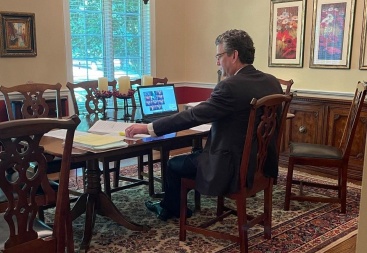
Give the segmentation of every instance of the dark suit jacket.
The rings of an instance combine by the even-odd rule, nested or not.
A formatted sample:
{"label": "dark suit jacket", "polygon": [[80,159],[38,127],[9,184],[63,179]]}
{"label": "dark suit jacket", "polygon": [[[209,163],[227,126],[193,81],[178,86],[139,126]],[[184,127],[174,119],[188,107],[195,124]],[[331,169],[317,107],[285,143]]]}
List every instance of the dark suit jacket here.
{"label": "dark suit jacket", "polygon": [[[282,94],[283,92],[278,80],[273,76],[257,70],[252,65],[248,65],[239,71],[235,76],[229,77],[218,83],[214,89],[209,99],[203,102],[191,109],[183,111],[174,115],[157,120],[153,122],[153,127],[156,134],[161,135],[186,129],[202,124],[211,122],[212,125],[209,136],[203,151],[198,157],[198,168],[196,178],[196,186],[198,191],[204,194],[211,195],[220,195],[237,191],[239,188],[239,172],[242,154],[250,110],[250,103],[253,98],[260,98],[272,94]],[[268,161],[266,167],[266,174],[271,177],[276,177],[278,173],[278,156],[276,150],[275,143],[273,143],[268,152]],[[247,177],[247,183],[248,187],[252,187],[256,160],[254,156],[254,163],[250,165]]]}

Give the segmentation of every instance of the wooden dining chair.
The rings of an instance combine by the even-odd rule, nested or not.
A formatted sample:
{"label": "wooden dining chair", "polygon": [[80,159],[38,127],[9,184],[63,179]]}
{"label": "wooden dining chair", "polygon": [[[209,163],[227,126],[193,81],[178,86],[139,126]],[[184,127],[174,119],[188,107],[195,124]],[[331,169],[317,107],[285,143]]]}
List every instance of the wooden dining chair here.
{"label": "wooden dining chair", "polygon": [[[93,80],[91,81],[86,81],[78,83],[72,83],[68,82],[66,86],[70,91],[75,113],[77,114],[82,113],[78,105],[76,94],[77,89],[84,91],[78,94],[85,94],[85,100],[83,109],[87,110],[87,117],[93,118],[90,116],[96,115],[103,116],[106,108],[105,100],[98,98],[94,95],[94,91],[98,88],[98,80]],[[104,191],[110,198],[112,193],[116,191],[124,188],[119,187],[119,180],[125,181],[132,182],[140,181],[133,178],[127,177],[120,175],[120,170],[121,164],[120,160],[114,161],[112,167],[110,163],[106,163],[102,161],[102,169],[104,184]],[[116,90],[117,83],[115,80],[108,82],[108,86],[112,90]],[[112,95],[114,107],[117,111],[117,102],[116,98]],[[113,175],[112,189],[111,186],[111,172]],[[84,172],[83,175],[84,178]]]}
{"label": "wooden dining chair", "polygon": [[[57,118],[61,118],[62,115],[59,113],[62,111],[61,104],[61,87],[62,87],[60,83],[55,84],[31,83],[17,85],[12,87],[0,86],[0,92],[3,94],[7,112],[8,120],[14,120],[20,117],[24,119],[33,118],[47,118],[49,114],[50,109],[48,104],[46,103],[45,94],[46,91],[53,91],[54,93],[53,98],[55,98],[56,112]],[[17,116],[16,113],[13,109],[12,100],[10,96],[13,93],[17,93],[17,95],[22,102],[22,106],[20,112]],[[7,205],[6,200],[0,192],[0,210],[3,210],[2,207]],[[32,173],[33,169],[29,168],[28,173]],[[49,157],[49,161],[52,161],[53,157]],[[41,210],[41,216],[44,214]]]}
{"label": "wooden dining chair", "polygon": [[[290,148],[288,168],[286,183],[286,192],[285,197],[284,210],[290,210],[290,200],[317,202],[334,203],[340,203],[341,207],[341,213],[346,213],[347,184],[348,164],[353,141],[360,115],[364,102],[367,90],[367,84],[364,82],[358,82],[347,119],[343,134],[340,141],[339,146],[305,143],[298,143],[294,142],[290,143]],[[307,181],[300,181],[293,178],[294,167],[298,165],[305,165],[335,168],[337,175],[337,184],[326,184]],[[325,197],[304,195],[303,186],[307,186],[335,190],[336,192],[335,196]],[[298,195],[292,193],[292,184],[300,185],[300,194]]]}
{"label": "wooden dining chair", "polygon": [[[74,248],[68,188],[70,160],[74,133],[77,126],[80,122],[79,118],[75,115],[67,119],[58,119],[38,118],[9,121],[0,123],[0,142],[4,148],[0,151],[0,188],[7,200],[7,206],[6,211],[0,213],[0,250],[5,253],[30,252],[54,253],[74,252]],[[56,193],[50,185],[47,176],[47,160],[44,154],[44,150],[40,143],[41,137],[52,129],[63,129],[67,131],[65,140],[58,189]],[[39,207],[48,204],[56,204],[53,227],[50,227],[36,217]],[[31,163],[38,163],[34,174],[28,175],[27,170]],[[14,171],[10,179],[7,172],[10,169]]]}
{"label": "wooden dining chair", "polygon": [[[62,116],[61,89],[62,85],[59,83],[55,84],[32,83],[22,84],[10,87],[0,86],[0,92],[3,93],[9,121],[17,119],[12,105],[11,93],[18,93],[13,95],[22,100],[22,105],[19,116],[24,119],[37,118],[49,118],[50,107],[48,103],[46,103],[46,98],[45,96],[47,92],[48,98],[55,99],[56,113],[57,118],[62,118]],[[60,172],[61,166],[61,159],[50,155],[46,155],[48,162],[48,175]],[[70,169],[76,169],[85,167],[85,163],[72,163]],[[44,209],[48,209],[48,205],[39,209],[39,216],[43,221],[44,217]],[[50,180],[54,188],[58,188],[58,184],[57,180]],[[2,205],[7,203],[4,203],[0,193],[0,211]],[[30,167],[27,173],[33,173],[34,168]]]}
{"label": "wooden dining chair", "polygon": [[20,94],[20,99],[24,100],[21,109],[21,114],[23,118],[47,118],[50,110],[49,106],[46,102],[45,95],[45,91],[54,91],[55,93],[54,97],[56,102],[56,108],[57,118],[62,118],[61,93],[61,89],[62,85],[58,83],[54,85],[53,84],[33,83],[28,83],[10,87],[0,86],[0,92],[3,93],[9,120],[13,120],[16,119],[13,109],[12,102],[10,98],[10,93],[16,92]]}
{"label": "wooden dining chair", "polygon": [[[287,113],[292,95],[275,94],[264,97],[258,100],[254,98],[251,102],[251,108],[240,168],[240,187],[237,192],[217,197],[217,208],[216,217],[202,224],[190,224],[187,219],[187,193],[191,190],[196,188],[195,183],[195,179],[183,178],[181,180],[180,234],[179,237],[180,241],[186,241],[187,230],[216,238],[230,240],[240,244],[241,253],[248,252],[248,229],[259,223],[264,226],[264,238],[271,239],[272,192],[273,184],[273,178],[264,175],[264,165],[267,158],[268,146],[270,142],[276,138],[276,145],[280,142],[281,135],[275,136],[275,133],[281,133],[284,127]],[[231,214],[237,215],[238,236],[217,231],[212,230],[208,227],[222,220]],[[248,215],[246,207],[246,199],[261,191],[264,191],[264,212],[255,217]],[[247,180],[248,168],[251,161],[252,145],[255,140],[258,146],[256,153],[257,160],[254,181],[252,188],[247,188]],[[236,204],[236,210],[226,206],[224,202],[225,197],[234,200]],[[256,135],[256,140],[252,139]],[[256,122],[260,121],[256,126]]]}
{"label": "wooden dining chair", "polygon": [[[76,83],[72,83],[68,82],[66,85],[70,92],[74,110],[75,114],[79,115],[82,113],[82,109],[86,110],[86,114],[91,115],[91,114],[100,115],[105,115],[106,111],[106,106],[107,101],[101,98],[96,97],[94,93],[98,88],[98,80],[92,80]],[[116,90],[117,86],[116,80],[108,81],[108,88],[112,91]],[[111,96],[112,101],[114,110],[118,110],[117,100],[115,96]],[[78,104],[78,100],[81,100],[84,106],[83,108],[79,108]]]}

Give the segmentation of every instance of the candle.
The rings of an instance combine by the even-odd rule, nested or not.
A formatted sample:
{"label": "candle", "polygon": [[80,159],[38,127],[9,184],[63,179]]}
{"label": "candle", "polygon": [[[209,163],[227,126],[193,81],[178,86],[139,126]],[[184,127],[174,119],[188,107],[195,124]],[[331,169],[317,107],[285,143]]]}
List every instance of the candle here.
{"label": "candle", "polygon": [[105,77],[101,77],[99,78],[98,79],[98,90],[101,91],[108,91],[108,79]]}
{"label": "candle", "polygon": [[128,76],[122,76],[118,78],[119,93],[120,92],[122,94],[127,94],[130,88],[130,77]]}
{"label": "candle", "polygon": [[144,75],[143,74],[142,81],[142,86],[154,85],[153,84],[153,78],[152,76]]}

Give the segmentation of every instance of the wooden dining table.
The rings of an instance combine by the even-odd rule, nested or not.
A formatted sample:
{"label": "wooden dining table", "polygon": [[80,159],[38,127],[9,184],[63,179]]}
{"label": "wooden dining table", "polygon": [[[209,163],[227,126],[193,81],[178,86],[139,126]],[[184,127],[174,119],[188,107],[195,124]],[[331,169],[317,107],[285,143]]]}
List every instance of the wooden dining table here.
{"label": "wooden dining table", "polygon": [[[101,171],[99,167],[100,162],[107,164],[112,161],[120,160],[135,157],[144,154],[149,154],[153,148],[162,148],[164,155],[161,159],[162,173],[164,174],[170,150],[193,146],[193,149],[200,149],[202,145],[202,138],[206,137],[209,132],[203,132],[192,130],[185,130],[157,137],[149,137],[136,140],[125,140],[128,144],[127,147],[104,151],[96,153],[78,150],[74,150],[71,158],[71,162],[86,162],[85,181],[85,191],[77,200],[71,211],[73,220],[85,213],[85,219],[83,239],[80,245],[80,252],[87,252],[92,238],[92,234],[96,217],[97,214],[108,217],[119,224],[133,231],[146,231],[151,228],[143,224],[137,224],[127,219],[117,208],[109,197],[101,190]],[[46,153],[62,158],[63,140],[54,137],[46,136],[41,141]],[[98,119],[81,116],[81,123],[77,130],[87,131],[93,123]],[[152,159],[148,159],[148,163],[149,171],[153,172],[152,168],[153,164]],[[153,184],[153,180],[149,180],[149,184]]]}

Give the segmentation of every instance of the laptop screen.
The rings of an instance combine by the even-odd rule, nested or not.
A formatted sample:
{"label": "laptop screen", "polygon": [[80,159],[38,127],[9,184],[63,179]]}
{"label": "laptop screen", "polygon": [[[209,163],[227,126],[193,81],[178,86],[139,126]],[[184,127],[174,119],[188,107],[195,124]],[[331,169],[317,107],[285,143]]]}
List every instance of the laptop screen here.
{"label": "laptop screen", "polygon": [[169,84],[165,85],[140,86],[137,89],[137,90],[142,111],[142,115],[143,119],[167,116],[178,112],[179,110],[177,103],[175,91],[173,84]]}

